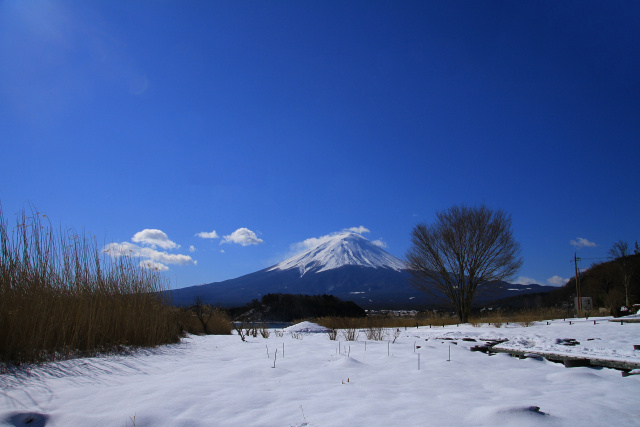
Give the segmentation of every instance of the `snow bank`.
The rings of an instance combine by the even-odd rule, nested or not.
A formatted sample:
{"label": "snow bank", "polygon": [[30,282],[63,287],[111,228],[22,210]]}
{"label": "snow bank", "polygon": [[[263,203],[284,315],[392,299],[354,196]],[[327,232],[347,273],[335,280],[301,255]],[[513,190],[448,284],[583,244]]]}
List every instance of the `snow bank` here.
{"label": "snow bank", "polygon": [[324,333],[328,331],[328,329],[318,324],[307,321],[304,321],[297,324],[288,327],[283,329],[285,332],[302,333]]}

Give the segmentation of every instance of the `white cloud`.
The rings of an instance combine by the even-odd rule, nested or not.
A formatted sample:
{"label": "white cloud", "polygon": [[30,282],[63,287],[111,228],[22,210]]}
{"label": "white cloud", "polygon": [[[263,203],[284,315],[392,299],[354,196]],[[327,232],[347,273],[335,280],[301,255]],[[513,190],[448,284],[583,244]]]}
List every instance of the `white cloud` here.
{"label": "white cloud", "polygon": [[540,282],[535,279],[523,276],[519,276],[514,283],[517,284],[525,285],[534,284],[539,284]]}
{"label": "white cloud", "polygon": [[[529,277],[524,276],[520,276],[512,283],[524,285],[535,284],[543,284],[543,282]],[[559,276],[555,275],[547,279],[546,283],[553,286],[562,286],[569,280]]]}
{"label": "white cloud", "polygon": [[258,238],[254,232],[248,229],[243,227],[238,229],[229,235],[224,236],[221,244],[226,243],[234,243],[239,244],[243,246],[256,245],[264,242],[263,240]]}
{"label": "white cloud", "polygon": [[133,235],[132,241],[138,243],[148,245],[154,248],[156,247],[160,247],[164,249],[168,249],[179,248],[179,245],[173,242],[168,238],[167,234],[160,230],[156,229],[145,229]]}
{"label": "white cloud", "polygon": [[195,261],[189,255],[175,254],[170,254],[165,251],[159,251],[155,249],[141,246],[126,242],[120,243],[112,243],[105,246],[104,251],[113,257],[128,256],[143,258],[167,264],[173,264],[182,265],[195,264]]}
{"label": "white cloud", "polygon": [[[135,234],[131,240],[136,243],[125,242],[119,243],[110,243],[103,248],[103,252],[110,255],[113,258],[124,256],[128,256],[139,259],[139,267],[161,271],[165,271],[169,269],[168,264],[183,265],[198,264],[190,256],[181,254],[171,254],[166,251],[162,251],[155,249],[158,247],[165,249],[173,249],[181,246],[171,241],[165,233],[160,230],[154,229],[145,229]],[[196,249],[192,245],[189,250],[192,252]]]}
{"label": "white cloud", "polygon": [[307,250],[315,247],[323,243],[331,238],[335,234],[324,235],[324,236],[308,238],[301,242],[298,242],[290,245],[290,249],[293,255]]}
{"label": "white cloud", "polygon": [[170,264],[182,265],[195,264],[195,261],[191,257],[187,255],[177,254],[170,254],[166,252],[160,252],[151,248],[142,248],[140,252],[140,256],[144,258],[148,258],[160,262]]}
{"label": "white cloud", "polygon": [[565,285],[568,281],[570,279],[566,279],[556,275],[554,275],[554,276],[547,279],[547,283],[554,286],[561,286]]}
{"label": "white cloud", "polygon": [[383,241],[380,239],[376,240],[370,242],[373,244],[381,248],[387,248],[387,244]]}
{"label": "white cloud", "polygon": [[219,238],[219,236],[214,229],[210,232],[200,232],[195,235],[196,236],[205,239],[214,239]]}
{"label": "white cloud", "polygon": [[192,244],[189,248],[189,252],[193,252],[192,253],[196,251],[196,249]]}
{"label": "white cloud", "polygon": [[225,253],[224,249],[222,249],[221,248],[220,253]]}
{"label": "white cloud", "polygon": [[166,265],[150,260],[143,260],[139,262],[139,267],[143,268],[160,271],[166,271],[169,269]]}
{"label": "white cloud", "polygon": [[584,238],[580,237],[579,236],[576,240],[572,240],[569,242],[570,244],[578,249],[585,247],[593,247],[597,246],[596,243],[590,241]]}
{"label": "white cloud", "polygon": [[359,234],[370,233],[370,230],[363,226],[358,226],[360,227],[353,227],[346,229],[349,231]]}

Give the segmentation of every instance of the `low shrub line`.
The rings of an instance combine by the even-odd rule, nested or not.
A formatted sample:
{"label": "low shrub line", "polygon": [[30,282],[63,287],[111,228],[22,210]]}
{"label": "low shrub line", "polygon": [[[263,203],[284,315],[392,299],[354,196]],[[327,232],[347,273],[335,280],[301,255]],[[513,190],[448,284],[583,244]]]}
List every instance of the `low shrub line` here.
{"label": "low shrub line", "polygon": [[[332,317],[322,317],[314,320],[315,322],[329,329],[329,335],[331,339],[335,339],[341,334],[347,341],[356,336],[360,330],[365,333],[368,340],[384,340],[388,330],[397,330],[401,328],[432,326],[433,327],[459,324],[456,316],[439,315],[435,313],[425,315],[400,317],[375,315],[364,318]],[[485,324],[499,328],[510,323],[526,327],[531,326],[538,321],[562,318],[568,317],[566,311],[549,308],[541,308],[539,309],[525,309],[517,311],[505,312],[498,310],[477,314],[470,317],[469,324],[478,327]]]}

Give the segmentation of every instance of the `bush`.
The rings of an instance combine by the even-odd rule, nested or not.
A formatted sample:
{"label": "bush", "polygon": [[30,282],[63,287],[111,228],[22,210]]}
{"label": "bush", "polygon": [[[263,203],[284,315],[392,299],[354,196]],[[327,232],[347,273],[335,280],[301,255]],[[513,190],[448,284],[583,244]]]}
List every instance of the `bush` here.
{"label": "bush", "polygon": [[[206,312],[206,316],[199,317],[193,307],[185,308],[175,308],[178,323],[182,331],[194,334],[230,335],[232,331],[232,324],[226,312],[220,309],[207,306],[209,311]],[[205,331],[204,325],[207,326]],[[203,326],[203,320],[205,322]]]}
{"label": "bush", "polygon": [[68,229],[57,238],[51,225],[43,222],[45,217],[32,208],[29,215],[23,210],[17,217],[16,226],[11,233],[0,207],[0,363],[30,363],[82,354],[110,351],[126,346],[151,346],[179,341],[180,332],[174,313],[160,296],[159,292],[166,289],[167,282],[158,271],[142,268],[137,261],[127,256],[110,258],[99,250],[94,240]]}
{"label": "bush", "polygon": [[366,324],[365,331],[367,340],[372,340],[379,341],[384,340],[386,334],[384,328],[385,318],[378,316],[367,318],[365,324]]}
{"label": "bush", "polygon": [[359,330],[355,327],[349,327],[341,330],[343,338],[347,341],[357,341],[359,334]]}

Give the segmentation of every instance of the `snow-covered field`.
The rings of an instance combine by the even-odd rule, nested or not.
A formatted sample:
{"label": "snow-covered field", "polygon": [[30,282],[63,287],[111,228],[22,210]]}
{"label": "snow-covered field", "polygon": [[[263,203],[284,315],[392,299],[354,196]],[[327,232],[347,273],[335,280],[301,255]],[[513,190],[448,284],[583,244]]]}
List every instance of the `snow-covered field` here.
{"label": "snow-covered field", "polygon": [[[532,326],[475,327],[467,325],[402,330],[395,343],[365,340],[363,331],[356,342],[331,341],[326,333],[318,332],[313,324],[292,325],[280,337],[273,333],[268,339],[248,337],[245,343],[237,336],[190,336],[179,344],[138,352],[133,355],[79,359],[55,363],[0,376],[0,425],[51,426],[284,426],[603,426],[640,426],[640,374],[623,377],[620,371],[606,368],[566,368],[559,364],[536,358],[518,359],[502,353],[491,356],[469,350],[483,340],[509,339],[501,347],[640,362],[640,352],[632,348],[640,343],[640,323],[622,325],[601,319],[592,320],[539,322]],[[568,338],[575,339],[580,345],[565,346]]]}

